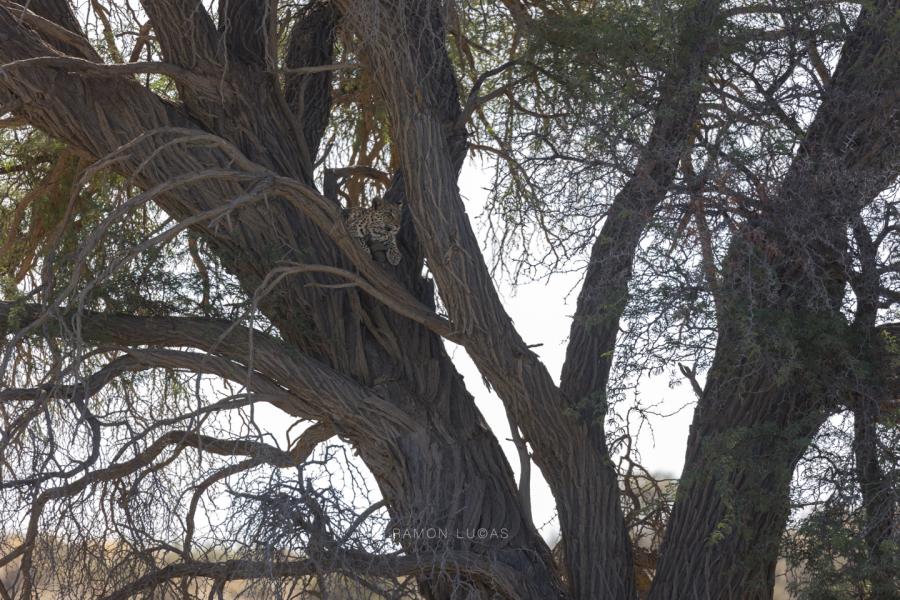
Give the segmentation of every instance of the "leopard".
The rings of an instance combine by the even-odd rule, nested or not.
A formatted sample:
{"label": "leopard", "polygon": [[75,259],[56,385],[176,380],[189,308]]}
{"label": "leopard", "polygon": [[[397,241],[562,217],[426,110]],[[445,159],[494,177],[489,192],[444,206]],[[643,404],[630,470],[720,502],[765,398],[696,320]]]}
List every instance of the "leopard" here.
{"label": "leopard", "polygon": [[403,204],[383,202],[368,208],[355,208],[348,211],[346,223],[351,235],[371,257],[370,242],[378,242],[386,244],[386,257],[389,264],[396,266],[400,263],[402,256],[398,246],[396,237],[400,229]]}

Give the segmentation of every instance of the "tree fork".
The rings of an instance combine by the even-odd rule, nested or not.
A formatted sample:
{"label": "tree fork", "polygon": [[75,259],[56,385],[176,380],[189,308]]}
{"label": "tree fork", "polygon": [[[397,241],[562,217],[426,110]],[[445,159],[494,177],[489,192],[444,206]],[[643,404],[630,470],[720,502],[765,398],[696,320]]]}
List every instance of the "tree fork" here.
{"label": "tree fork", "polygon": [[896,82],[900,77],[896,57],[900,44],[895,2],[884,0],[866,5],[844,47],[830,87],[781,185],[780,193],[758,218],[746,223],[733,240],[723,273],[725,303],[715,359],[694,416],[682,479],[662,549],[662,554],[649,600],[703,597],[771,599],[779,543],[789,512],[789,486],[793,469],[822,423],[851,395],[856,378],[853,365],[859,356],[858,336],[839,310],[848,278],[845,260],[848,228],[860,209],[882,192],[897,175],[900,126],[896,105]]}
{"label": "tree fork", "polygon": [[[463,524],[511,532],[509,539],[485,543],[452,539],[454,545],[513,566],[524,578],[512,583],[497,582],[499,590],[517,590],[521,597],[548,598],[561,596],[547,546],[522,517],[511,472],[496,439],[483,429],[483,423],[439,339],[432,333],[351,290],[321,292],[306,286],[310,277],[296,277],[284,282],[275,302],[268,297],[259,305],[290,343],[345,374],[368,383],[378,378],[393,382],[384,389],[385,397],[421,420],[417,430],[386,442],[391,452],[363,452],[364,459],[375,474],[398,522],[439,527]],[[132,81],[105,81],[101,91],[94,81],[51,69],[35,68],[3,87],[23,101],[22,115],[36,126],[99,158],[144,135],[170,126],[199,130],[198,122],[213,127],[213,132],[227,138],[240,132],[218,117],[224,110],[202,91],[183,89],[186,104],[180,109],[164,103]],[[250,295],[275,265],[266,249],[275,231],[300,263],[309,261],[311,251],[319,263],[348,267],[331,242],[286,204],[273,197],[269,203],[283,218],[273,222],[272,215],[250,208],[239,213],[240,227],[231,232],[200,230]],[[263,94],[278,92],[273,86],[253,89],[254,99],[241,99],[241,81],[234,81],[229,111],[238,110],[246,126],[265,144],[249,146],[244,136],[236,144],[253,159],[302,180],[302,153],[295,141],[266,125],[282,113],[275,100]],[[137,182],[145,188],[198,168],[201,163],[226,161],[212,149],[175,150],[176,146],[144,165]],[[156,198],[160,205],[178,219],[185,218],[241,192],[227,182],[210,182],[207,186],[197,185]],[[11,40],[0,51],[4,62],[46,53],[0,8],[0,22]],[[182,45],[198,41],[173,36],[161,40],[172,62],[213,60],[216,54],[182,52]],[[388,339],[405,339],[407,344],[384,347],[360,323],[359,310],[381,315],[368,321],[388,324]],[[480,502],[461,503],[437,484],[444,479],[480,495]],[[158,29],[179,21],[171,3],[153,2],[154,12]],[[35,90],[55,86],[57,100],[37,102],[17,85],[27,79]],[[154,148],[132,146],[132,162],[117,165],[127,176]],[[202,32],[201,41],[212,35],[202,12],[190,11],[194,32]],[[447,588],[440,576],[431,592],[434,598],[447,597]],[[494,589],[489,572],[483,581],[473,582],[483,595]],[[299,313],[314,323],[317,334],[311,338]],[[216,66],[209,61],[200,71]],[[105,119],[117,122],[113,129]]]}

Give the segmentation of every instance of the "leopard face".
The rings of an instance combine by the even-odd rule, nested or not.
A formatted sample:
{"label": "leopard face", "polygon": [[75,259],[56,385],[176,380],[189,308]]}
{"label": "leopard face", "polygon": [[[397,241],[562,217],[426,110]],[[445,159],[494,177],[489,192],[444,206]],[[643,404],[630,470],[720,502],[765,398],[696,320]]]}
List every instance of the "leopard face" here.
{"label": "leopard face", "polygon": [[402,257],[395,238],[400,229],[402,213],[402,204],[384,203],[377,208],[355,209],[351,210],[347,219],[347,225],[351,234],[371,256],[370,242],[377,242],[387,244],[386,254],[388,262],[395,266],[399,263]]}

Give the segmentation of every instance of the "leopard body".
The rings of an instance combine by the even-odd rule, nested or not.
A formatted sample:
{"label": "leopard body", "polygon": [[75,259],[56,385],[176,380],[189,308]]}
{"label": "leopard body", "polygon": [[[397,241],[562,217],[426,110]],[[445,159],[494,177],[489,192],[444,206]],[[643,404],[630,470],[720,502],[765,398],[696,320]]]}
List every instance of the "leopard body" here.
{"label": "leopard body", "polygon": [[387,261],[395,267],[400,261],[402,257],[398,246],[396,237],[400,229],[402,210],[402,205],[386,202],[377,207],[352,209],[348,212],[346,223],[352,237],[357,240],[361,247],[371,256],[371,250],[368,243],[375,242],[384,243],[386,247],[386,253]]}

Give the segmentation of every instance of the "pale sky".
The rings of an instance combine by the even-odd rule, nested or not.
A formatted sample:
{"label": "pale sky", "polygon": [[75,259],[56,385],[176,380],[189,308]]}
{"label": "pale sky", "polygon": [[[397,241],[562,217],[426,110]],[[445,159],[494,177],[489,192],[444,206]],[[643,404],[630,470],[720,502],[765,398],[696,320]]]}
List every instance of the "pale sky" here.
{"label": "pale sky", "polygon": [[[540,357],[557,383],[565,356],[566,345],[582,273],[569,273],[554,276],[547,282],[536,282],[514,287],[499,281],[498,288],[506,308],[526,344],[543,344],[533,349]],[[644,466],[654,474],[677,477],[682,471],[689,425],[694,411],[692,405],[671,416],[651,418],[652,432],[644,428],[637,440]],[[475,396],[477,405],[500,440],[514,470],[518,473],[518,456],[511,440],[505,412],[497,396],[486,389],[476,368],[464,350],[448,343],[455,364],[464,377],[468,390]],[[668,374],[643,381],[638,390],[645,404],[663,402],[657,410],[662,413],[674,411],[694,400],[694,394],[687,383],[670,389]],[[464,167],[460,179],[460,187],[470,218],[474,220],[476,232],[480,234],[477,219],[488,196],[489,174],[470,162]],[[532,497],[534,521],[539,526],[549,521],[555,512],[552,496],[539,471],[532,466]],[[490,265],[490,248],[483,249]]]}

